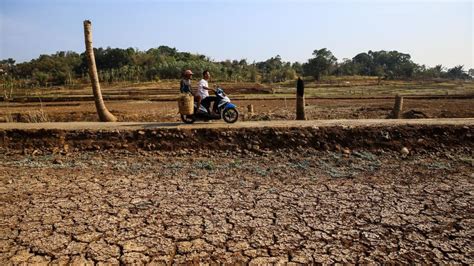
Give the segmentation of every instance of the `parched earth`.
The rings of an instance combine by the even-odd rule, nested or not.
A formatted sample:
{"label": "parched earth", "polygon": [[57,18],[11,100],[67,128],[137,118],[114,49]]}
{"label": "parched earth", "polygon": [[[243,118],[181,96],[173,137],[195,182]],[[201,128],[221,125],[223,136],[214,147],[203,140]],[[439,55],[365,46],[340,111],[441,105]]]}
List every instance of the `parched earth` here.
{"label": "parched earth", "polygon": [[80,265],[109,263],[118,264],[245,263],[257,264],[272,263],[335,263],[454,263],[473,264],[474,195],[473,156],[472,144],[462,147],[412,151],[405,157],[397,151],[377,149],[344,149],[340,151],[324,151],[301,148],[293,150],[272,150],[257,154],[247,150],[236,152],[203,150],[191,153],[184,150],[174,152],[111,150],[53,153],[36,150],[31,153],[0,150],[0,264]]}

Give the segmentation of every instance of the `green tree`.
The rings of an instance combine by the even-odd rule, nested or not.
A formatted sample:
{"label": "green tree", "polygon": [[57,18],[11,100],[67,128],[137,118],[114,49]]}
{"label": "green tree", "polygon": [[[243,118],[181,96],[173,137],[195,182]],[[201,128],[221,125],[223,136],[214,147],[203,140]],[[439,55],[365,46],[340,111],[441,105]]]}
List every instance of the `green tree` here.
{"label": "green tree", "polygon": [[318,82],[323,74],[329,74],[331,69],[338,59],[333,55],[331,51],[326,48],[323,48],[318,50],[314,50],[313,54],[314,58],[309,59],[308,62],[303,65],[303,68],[305,75],[310,75],[314,77]]}
{"label": "green tree", "polygon": [[33,74],[33,78],[36,82],[38,85],[42,86],[46,86],[48,82],[49,78],[49,77],[48,73],[43,72],[39,71],[35,71]]}
{"label": "green tree", "polygon": [[465,67],[463,65],[459,65],[457,66],[456,66],[447,70],[447,76],[452,79],[469,79],[469,76],[463,68]]}
{"label": "green tree", "polygon": [[292,68],[298,76],[302,76],[304,75],[303,68],[302,64],[298,62],[294,62],[291,66]]}
{"label": "green tree", "polygon": [[341,75],[355,75],[356,73],[355,68],[355,64],[350,59],[344,58],[342,62],[338,65],[338,73]]}

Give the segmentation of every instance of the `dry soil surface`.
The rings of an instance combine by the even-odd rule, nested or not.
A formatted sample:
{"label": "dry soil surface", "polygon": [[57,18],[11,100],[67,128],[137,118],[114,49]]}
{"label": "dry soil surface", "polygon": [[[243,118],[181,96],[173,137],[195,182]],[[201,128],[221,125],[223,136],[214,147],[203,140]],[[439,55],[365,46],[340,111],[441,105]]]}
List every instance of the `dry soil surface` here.
{"label": "dry soil surface", "polygon": [[29,154],[13,151],[0,153],[0,265],[29,263],[43,265],[110,263],[114,264],[227,263],[247,262],[254,264],[295,262],[300,263],[320,262],[325,263],[451,263],[473,264],[474,194],[473,155],[472,145],[437,151],[418,151],[405,157],[396,151],[369,150],[320,151],[300,148],[293,151],[237,154],[229,151],[186,153],[113,150],[55,154],[45,153]]}
{"label": "dry soil surface", "polygon": [[[36,122],[40,121],[51,122],[97,121],[98,117],[95,109],[94,102],[64,102],[42,103],[0,103],[0,122],[10,121],[15,122]],[[306,99],[306,118],[311,119],[383,119],[390,115],[394,103],[394,99]],[[412,99],[406,98],[403,105],[403,118],[461,118],[474,117],[474,99]],[[176,102],[128,101],[107,101],[106,105],[112,113],[118,117],[120,121],[175,122],[180,121]],[[276,120],[295,120],[295,99],[279,100],[235,100],[241,115],[240,120],[247,121]],[[247,105],[253,105],[255,111],[251,114],[247,111]]]}

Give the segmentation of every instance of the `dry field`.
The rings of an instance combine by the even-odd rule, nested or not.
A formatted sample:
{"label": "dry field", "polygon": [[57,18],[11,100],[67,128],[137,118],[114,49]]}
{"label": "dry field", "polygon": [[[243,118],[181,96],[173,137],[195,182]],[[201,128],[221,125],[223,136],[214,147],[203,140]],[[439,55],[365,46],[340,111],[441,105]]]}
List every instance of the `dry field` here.
{"label": "dry field", "polygon": [[[94,103],[90,102],[56,102],[34,103],[0,103],[0,122],[63,122],[98,121]],[[306,113],[308,119],[384,119],[389,115],[393,107],[394,99],[306,99]],[[404,118],[461,118],[474,117],[474,98],[460,99],[427,99],[405,98],[404,103]],[[174,122],[179,121],[177,105],[175,101],[112,101],[107,103],[108,108],[122,121],[160,122]],[[295,99],[281,99],[249,100],[235,100],[241,114],[240,121],[279,120],[295,120]],[[250,104],[254,106],[254,115],[247,113],[247,108]]]}
{"label": "dry field", "polygon": [[[237,123],[234,128],[208,128],[203,123],[187,129],[150,127],[143,124],[140,129],[5,129],[0,131],[0,265],[33,264],[37,265],[148,264],[249,263],[255,265],[274,263],[381,263],[474,264],[472,238],[474,226],[474,163],[473,120],[425,124],[420,120],[417,125],[364,125],[364,121],[340,126],[313,123],[312,127],[239,128]],[[408,155],[399,152],[402,146],[408,147]]]}
{"label": "dry field", "polygon": [[320,151],[309,149],[264,154],[202,151],[197,153],[103,151],[60,154],[35,154],[1,153],[0,158],[0,201],[2,205],[0,216],[0,261],[2,265],[27,263],[41,265],[98,263],[127,264],[235,263],[240,262],[255,264],[292,262],[299,263],[412,263],[473,264],[472,236],[474,221],[472,204],[474,200],[473,151],[471,147],[432,151],[420,151],[404,159],[398,152],[358,150],[346,152]]}

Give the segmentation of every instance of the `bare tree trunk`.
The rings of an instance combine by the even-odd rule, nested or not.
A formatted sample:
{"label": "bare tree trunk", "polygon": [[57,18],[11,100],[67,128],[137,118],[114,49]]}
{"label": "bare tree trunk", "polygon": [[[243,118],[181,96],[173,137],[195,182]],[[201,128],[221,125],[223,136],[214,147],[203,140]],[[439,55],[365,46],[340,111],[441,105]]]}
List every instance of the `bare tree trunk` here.
{"label": "bare tree trunk", "polygon": [[89,73],[92,85],[95,103],[98,115],[101,122],[114,122],[118,120],[114,115],[109,112],[104,103],[102,96],[98,75],[96,66],[94,53],[92,43],[92,35],[91,22],[88,20],[84,20],[84,30],[86,51],[87,59],[88,59]]}
{"label": "bare tree trunk", "polygon": [[304,85],[303,80],[300,79],[302,78],[298,78],[297,84],[297,88],[296,107],[296,120],[306,120],[305,113],[305,106],[304,89]]}

